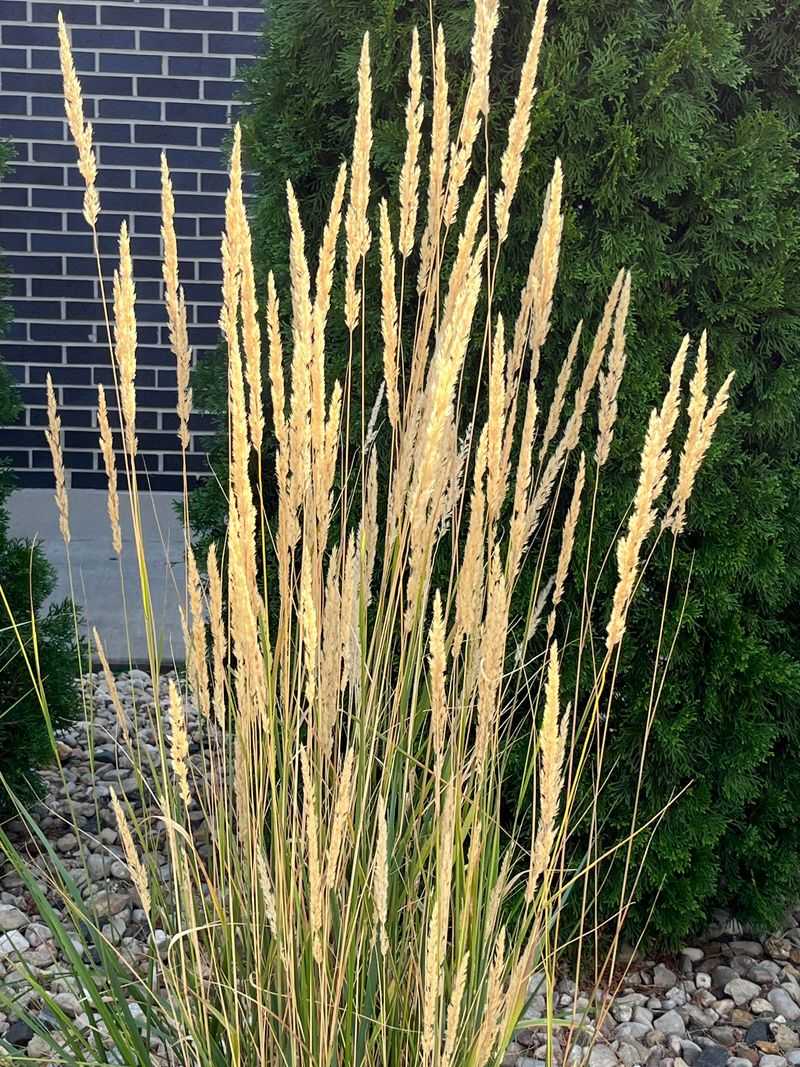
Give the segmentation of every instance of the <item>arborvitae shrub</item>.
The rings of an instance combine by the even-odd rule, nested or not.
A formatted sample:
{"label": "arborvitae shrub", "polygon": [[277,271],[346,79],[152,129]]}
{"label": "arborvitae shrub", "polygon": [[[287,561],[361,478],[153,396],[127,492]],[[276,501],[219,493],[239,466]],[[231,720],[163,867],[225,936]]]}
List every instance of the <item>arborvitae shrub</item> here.
{"label": "arborvitae shrub", "polygon": [[[13,809],[8,790],[20,799],[26,799],[37,791],[39,784],[38,770],[52,757],[51,737],[20,643],[29,657],[34,654],[32,619],[35,619],[36,639],[51,721],[55,730],[70,723],[81,709],[79,691],[75,677],[78,666],[73,615],[69,604],[53,605],[46,612],[41,608],[55,586],[55,574],[41,547],[30,540],[10,537],[8,503],[14,487],[13,475],[6,464],[0,466],[0,676],[0,816]],[[19,417],[20,403],[14,383],[6,367],[0,364],[0,425],[10,425]],[[0,300],[0,333],[11,318],[9,303]],[[8,158],[7,149],[0,143],[0,177]]]}
{"label": "arborvitae shrub", "polygon": [[[506,269],[498,306],[518,295],[554,157],[564,159],[567,211],[555,321],[548,344],[555,367],[584,309],[599,307],[620,265],[633,270],[634,296],[628,366],[613,454],[620,495],[608,494],[597,520],[609,545],[636,474],[643,416],[654,403],[682,333],[708,330],[714,388],[728,368],[736,370],[735,399],[707,463],[685,537],[674,557],[663,648],[672,661],[651,734],[639,821],[654,816],[678,794],[657,827],[639,878],[634,924],[645,918],[661,886],[650,932],[672,941],[702,923],[712,906],[730,905],[741,918],[768,924],[800,887],[800,715],[799,711],[800,478],[797,417],[800,340],[800,232],[797,129],[799,64],[790,44],[800,28],[800,4],[733,0],[613,3],[561,0],[551,5],[529,154],[518,195],[527,206],[513,222],[507,251],[519,246],[519,276]],[[375,124],[373,205],[397,176],[403,149],[402,107],[411,28],[429,14],[426,2],[270,0],[263,58],[250,71],[244,134],[258,177],[254,249],[261,269],[286,277],[285,179],[292,178],[311,250],[319,241],[335,174],[351,143],[355,67],[363,28],[371,28]],[[650,689],[649,658],[661,625],[661,604],[670,563],[666,541],[641,592],[620,672],[622,695],[609,734],[614,772],[601,801],[612,841],[628,824]],[[493,144],[499,145],[516,88],[516,77],[533,13],[526,5],[506,5],[498,32]],[[469,69],[470,7],[459,0],[437,0],[433,16],[445,25],[451,69]],[[224,501],[212,484],[194,500],[196,531],[207,538],[224,534]],[[218,362],[199,374],[208,405],[223,410],[224,375]],[[636,873],[649,840],[642,834],[633,852]],[[430,42],[423,36],[424,71],[430,73]],[[452,101],[464,90],[451,76]],[[608,902],[618,887],[606,885]]]}

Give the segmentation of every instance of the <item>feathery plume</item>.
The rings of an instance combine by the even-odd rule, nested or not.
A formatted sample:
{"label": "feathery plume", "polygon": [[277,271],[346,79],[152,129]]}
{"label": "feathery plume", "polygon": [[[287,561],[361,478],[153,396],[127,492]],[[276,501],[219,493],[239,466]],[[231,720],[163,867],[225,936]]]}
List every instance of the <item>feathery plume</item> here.
{"label": "feathery plume", "polygon": [[599,372],[599,383],[598,438],[595,455],[597,467],[603,467],[609,456],[618,407],[617,398],[627,356],[625,348],[625,327],[630,299],[631,276],[629,271],[626,273],[615,314],[614,333],[611,348],[609,352],[607,373]]}
{"label": "feathery plume", "polygon": [[45,436],[50,449],[55,482],[55,497],[59,518],[59,530],[66,546],[70,544],[69,504],[61,440],[61,422],[57,412],[57,405],[51,376],[48,371],[46,379],[48,425],[45,431]]}
{"label": "feathery plume", "polygon": [[114,353],[117,366],[119,393],[123,419],[125,445],[129,457],[132,461],[137,452],[136,423],[136,392],[135,388],[137,333],[135,310],[135,292],[129,235],[126,220],[122,221],[119,238],[119,268],[114,275],[114,302],[115,340]]}
{"label": "feathery plume", "polygon": [[319,832],[317,819],[314,787],[307,748],[303,747],[300,751],[301,769],[303,784],[305,823],[308,857],[309,891],[309,910],[311,925],[313,955],[318,964],[322,962],[322,947],[320,935],[323,909],[321,872],[319,850]]}
{"label": "feathery plume", "polygon": [[88,225],[94,230],[96,225],[100,209],[99,197],[96,186],[97,168],[92,136],[92,124],[85,121],[84,116],[81,87],[74,64],[68,35],[61,12],[58,12],[59,57],[62,75],[66,116],[72,137],[78,152],[78,168],[85,185],[83,208],[83,215]]}
{"label": "feathery plume", "polygon": [[354,140],[349,202],[345,221],[346,247],[345,318],[348,330],[353,331],[358,323],[360,312],[360,294],[357,290],[355,281],[358,264],[366,254],[372,241],[367,214],[370,184],[369,167],[372,142],[371,110],[372,104],[372,85],[369,54],[369,34],[365,33],[363,41],[358,73],[359,95]]}
{"label": "feathery plume", "polygon": [[355,751],[351,745],[346,754],[339,781],[333,815],[330,838],[326,861],[326,884],[329,889],[334,889],[337,879],[338,869],[352,804],[354,761]]}
{"label": "feathery plume", "polygon": [[122,540],[120,520],[119,500],[117,488],[117,475],[115,454],[113,444],[113,438],[109,422],[104,386],[99,383],[98,388],[98,418],[100,446],[106,472],[108,485],[107,500],[107,512],[112,534],[112,542],[115,553],[120,557],[122,549]]}
{"label": "feathery plume", "polygon": [[734,373],[730,373],[718,391],[710,407],[706,410],[708,399],[706,392],[707,368],[707,338],[704,330],[699,343],[696,367],[690,386],[690,401],[688,407],[689,425],[680,460],[677,483],[663,525],[670,528],[676,536],[684,529],[686,509],[698,473],[709,447],[719,419],[726,409]]}
{"label": "feathery plume", "polygon": [[398,311],[395,284],[395,262],[387,204],[383,198],[380,205],[380,237],[382,300],[382,313],[381,320],[384,351],[383,356],[387,398],[387,405],[390,423],[395,430],[399,429],[400,410],[399,403],[397,356],[398,346]]}
{"label": "feathery plume", "polygon": [[129,823],[112,785],[110,792],[112,806],[120,836],[127,866],[142,909],[146,915],[150,915],[152,907],[148,878],[140,857],[134,843]]}
{"label": "feathery plume", "polygon": [[188,766],[189,744],[183,702],[174,680],[170,679],[169,684],[169,697],[168,706],[170,729],[170,754],[173,772],[178,786],[179,794],[187,808],[191,803],[191,796],[188,775]]}
{"label": "feathery plume", "polygon": [[388,833],[385,802],[381,797],[378,802],[378,817],[377,838],[372,881],[373,897],[378,923],[381,954],[385,957],[388,951],[388,941],[386,929],[388,914],[388,889],[389,883],[388,860]]}
{"label": "feathery plume", "polygon": [[400,216],[400,225],[398,247],[401,255],[406,258],[413,249],[418,205],[418,194],[420,171],[418,160],[421,137],[421,128],[424,108],[421,102],[422,80],[418,30],[414,27],[412,34],[411,59],[408,78],[409,95],[406,107],[405,123],[407,136],[405,152],[399,180]]}
{"label": "feathery plume", "polygon": [[177,243],[174,221],[175,213],[173,189],[166,154],[161,152],[162,221],[161,233],[164,249],[164,257],[162,270],[165,287],[165,302],[168,319],[171,347],[176,360],[177,390],[177,410],[179,421],[179,439],[184,452],[189,446],[189,421],[192,404],[192,393],[190,385],[191,351],[188,339],[187,317],[184,291],[179,282]]}
{"label": "feathery plume", "polygon": [[535,85],[546,17],[547,0],[539,0],[537,7],[512,117],[509,123],[507,145],[501,160],[501,187],[495,197],[495,215],[499,242],[503,243],[507,237],[511,206],[518,183],[523,154],[529,138],[531,109],[536,90]]}
{"label": "feathery plume", "polygon": [[130,745],[130,730],[127,716],[123,707],[116,681],[110,667],[104,647],[97,630],[93,627],[92,632],[93,640],[101,665],[106,686],[113,706],[120,731],[126,744]]}

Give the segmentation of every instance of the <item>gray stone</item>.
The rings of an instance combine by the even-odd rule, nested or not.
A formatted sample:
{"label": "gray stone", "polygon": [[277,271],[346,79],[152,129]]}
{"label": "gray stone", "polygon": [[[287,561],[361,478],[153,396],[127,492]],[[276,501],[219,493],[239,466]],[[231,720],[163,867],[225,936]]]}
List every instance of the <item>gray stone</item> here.
{"label": "gray stone", "polygon": [[693,963],[701,962],[704,958],[704,950],[698,947],[686,946],[681,949],[681,955],[687,958]]}
{"label": "gray stone", "polygon": [[745,1042],[749,1045],[754,1045],[759,1041],[770,1041],[772,1037],[770,1026],[767,1020],[758,1019],[753,1022],[748,1029],[745,1038]]}
{"label": "gray stone", "polygon": [[788,1021],[794,1021],[800,1018],[800,1007],[793,999],[785,989],[779,987],[771,990],[767,994],[767,998],[775,1011],[779,1014],[783,1015]]}
{"label": "gray stone", "polygon": [[749,940],[741,940],[739,941],[732,941],[729,946],[734,955],[742,955],[756,958],[762,956],[764,952],[763,946],[760,942]]}
{"label": "gray stone", "polygon": [[657,988],[668,989],[675,985],[677,981],[677,977],[674,972],[662,964],[657,964],[653,973],[653,983]]}
{"label": "gray stone", "polygon": [[744,978],[739,977],[728,982],[725,987],[725,991],[733,1000],[738,1007],[750,1003],[761,991],[760,986]]}
{"label": "gray stone", "polygon": [[800,1049],[789,1051],[786,1055],[787,1063],[792,1067],[800,1067]]}
{"label": "gray stone", "polygon": [[701,1051],[695,1062],[695,1067],[725,1067],[728,1057],[728,1050],[720,1045],[709,1045]]}
{"label": "gray stone", "polygon": [[686,1035],[686,1029],[684,1021],[677,1011],[672,1010],[667,1012],[654,1021],[654,1028],[667,1035],[676,1034],[681,1037]]}
{"label": "gray stone", "polygon": [[29,919],[27,915],[14,905],[8,904],[0,904],[0,931],[7,932],[20,929],[28,925]]}
{"label": "gray stone", "polygon": [[618,1061],[617,1055],[609,1046],[597,1044],[592,1049],[589,1058],[589,1063],[590,1067],[617,1067]]}
{"label": "gray stone", "polygon": [[651,1031],[652,1027],[648,1024],[636,1022],[621,1023],[615,1030],[615,1036],[620,1039],[631,1038],[635,1040],[641,1040]]}
{"label": "gray stone", "polygon": [[784,1056],[768,1054],[766,1055],[762,1055],[760,1059],[760,1067],[786,1067],[787,1062]]}
{"label": "gray stone", "polygon": [[19,930],[10,930],[0,936],[0,960],[13,958],[19,953],[27,952],[30,948],[30,944],[24,936]]}

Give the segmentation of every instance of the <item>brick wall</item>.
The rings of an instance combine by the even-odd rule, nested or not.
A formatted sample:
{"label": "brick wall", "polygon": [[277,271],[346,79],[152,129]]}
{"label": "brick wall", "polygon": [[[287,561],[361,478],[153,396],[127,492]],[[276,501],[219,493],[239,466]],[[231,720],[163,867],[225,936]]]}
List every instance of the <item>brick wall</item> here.
{"label": "brick wall", "polygon": [[[26,411],[17,426],[0,429],[0,451],[11,459],[23,486],[51,485],[50,460],[42,429],[45,419],[45,377],[49,370],[59,393],[67,468],[74,488],[105,487],[96,434],[96,386],[112,382],[90,237],[81,214],[82,187],[64,117],[57,48],[56,16],[60,7],[71,30],[73,49],[97,149],[101,203],[99,226],[104,275],[109,289],[120,222],[126,217],[131,230],[138,303],[139,343],[137,372],[141,467],[153,489],[177,489],[180,467],[174,408],[175,373],[161,302],[159,158],[166,148],[174,183],[181,273],[187,297],[191,341],[196,354],[213,347],[218,340],[219,243],[224,205],[223,143],[229,131],[238,91],[236,76],[260,49],[261,0],[77,0],[61,3],[32,0],[0,0],[0,136],[13,142],[16,158],[0,190],[0,245],[9,267],[15,321],[0,345],[0,353],[19,384]],[[190,463],[198,475],[205,471],[203,415],[195,417]]]}

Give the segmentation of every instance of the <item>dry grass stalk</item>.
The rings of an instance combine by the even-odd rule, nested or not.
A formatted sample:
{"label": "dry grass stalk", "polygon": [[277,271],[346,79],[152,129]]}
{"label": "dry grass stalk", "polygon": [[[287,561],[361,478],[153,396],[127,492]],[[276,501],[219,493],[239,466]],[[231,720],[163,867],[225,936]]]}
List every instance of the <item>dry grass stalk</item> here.
{"label": "dry grass stalk", "polygon": [[78,169],[84,181],[84,191],[83,214],[88,225],[95,230],[100,208],[99,196],[96,187],[97,167],[93,143],[91,123],[85,122],[81,88],[74,64],[67,32],[60,10],[58,16],[59,56],[63,82],[63,89],[66,115],[72,137],[78,151]]}
{"label": "dry grass stalk", "polygon": [[168,320],[171,344],[176,363],[177,387],[178,398],[176,406],[179,422],[178,434],[182,450],[186,451],[189,446],[189,421],[192,405],[192,394],[189,382],[192,357],[188,338],[187,315],[184,291],[179,281],[177,242],[175,227],[175,210],[173,190],[166,155],[163,151],[161,156],[162,222],[161,232],[164,249],[163,276],[165,286],[164,297]]}
{"label": "dry grass stalk", "polygon": [[107,480],[107,512],[112,535],[112,542],[115,553],[120,557],[122,550],[122,543],[116,463],[112,434],[109,422],[104,388],[101,383],[98,387],[98,420],[100,448],[103,457]]}
{"label": "dry grass stalk", "polygon": [[372,105],[372,86],[369,53],[369,34],[364,34],[358,73],[359,94],[355,128],[349,200],[345,223],[346,243],[345,319],[349,330],[353,331],[358,324],[360,313],[360,293],[356,287],[356,274],[359,262],[365,257],[371,242],[371,234],[367,211],[369,198],[370,180],[369,172],[372,141],[371,109]]}
{"label": "dry grass stalk", "polygon": [[417,215],[420,168],[418,160],[421,141],[421,131],[423,114],[422,93],[422,78],[418,30],[414,27],[412,34],[411,56],[408,79],[409,95],[406,107],[405,123],[407,136],[405,153],[399,180],[400,224],[398,247],[403,259],[407,258],[413,249]]}
{"label": "dry grass stalk", "polygon": [[127,866],[142,909],[148,917],[152,911],[152,904],[147,874],[133,840],[130,824],[112,786],[110,795],[112,806],[120,836]]}
{"label": "dry grass stalk", "polygon": [[133,460],[137,454],[138,446],[136,435],[136,392],[135,388],[137,333],[135,306],[135,288],[127,222],[122,221],[119,238],[119,267],[114,276],[114,336],[115,340],[114,355],[117,369],[119,397],[122,417],[126,452]]}
{"label": "dry grass stalk", "polygon": [[59,518],[59,528],[64,543],[68,546],[70,542],[69,503],[61,442],[61,421],[57,411],[57,404],[51,376],[48,371],[46,378],[47,408],[48,423],[45,432],[46,439],[50,450],[53,467],[55,486],[55,497]]}

